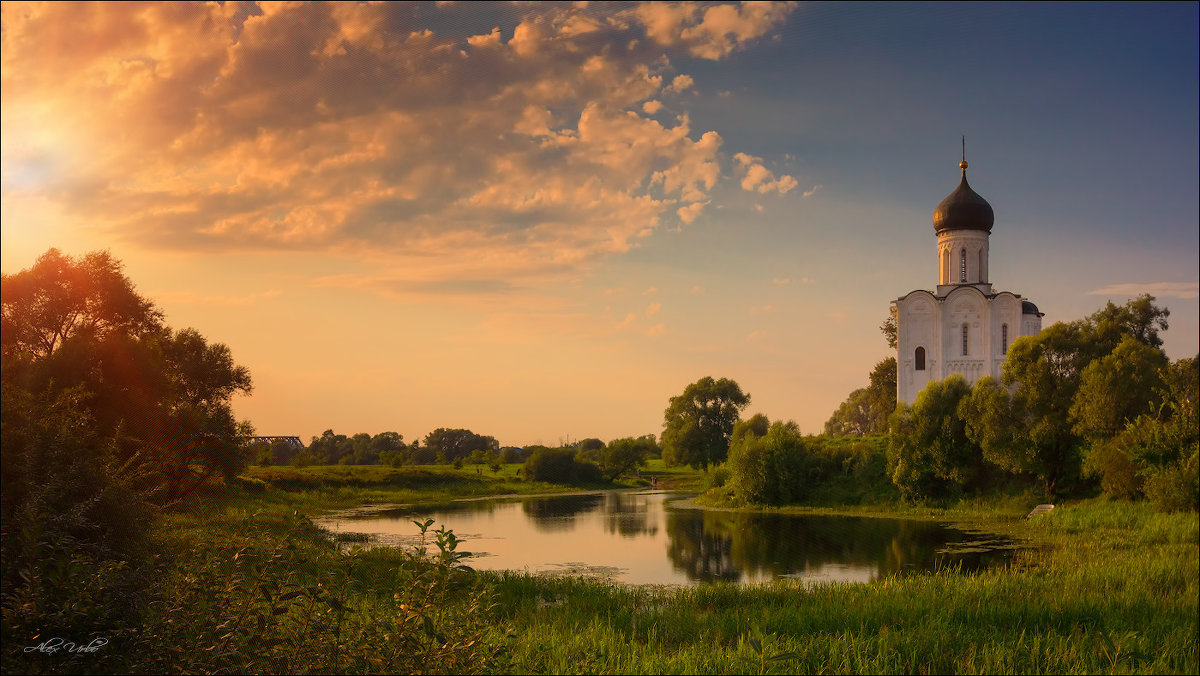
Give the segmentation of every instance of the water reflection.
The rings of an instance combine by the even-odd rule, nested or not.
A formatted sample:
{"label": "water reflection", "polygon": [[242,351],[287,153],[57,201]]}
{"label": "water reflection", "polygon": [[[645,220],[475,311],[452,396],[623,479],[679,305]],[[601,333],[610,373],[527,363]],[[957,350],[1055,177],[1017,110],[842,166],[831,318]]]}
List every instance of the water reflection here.
{"label": "water reflection", "polygon": [[411,545],[416,537],[415,519],[431,518],[467,540],[464,546],[475,554],[470,563],[476,568],[593,574],[629,583],[686,584],[714,581],[756,582],[786,577],[815,581],[861,581],[948,565],[973,570],[1009,560],[1013,543],[970,534],[932,523],[893,519],[728,512],[669,507],[668,500],[679,497],[659,492],[625,491],[546,498],[464,501],[413,510],[392,510],[365,515],[342,514],[322,521],[330,529],[372,534],[382,544]]}

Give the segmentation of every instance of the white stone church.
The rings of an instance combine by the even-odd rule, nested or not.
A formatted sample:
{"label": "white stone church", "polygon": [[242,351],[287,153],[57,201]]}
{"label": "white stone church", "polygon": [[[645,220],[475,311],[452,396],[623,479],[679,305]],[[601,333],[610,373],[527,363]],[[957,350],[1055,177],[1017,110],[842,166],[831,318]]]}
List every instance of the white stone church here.
{"label": "white stone church", "polygon": [[929,383],[959,373],[969,384],[988,374],[999,379],[1008,348],[1017,337],[1036,335],[1041,329],[1042,314],[1033,303],[1012,292],[994,291],[989,280],[989,238],[995,214],[989,203],[971,189],[966,178],[967,161],[961,162],[962,178],[957,188],[939,204],[932,217],[937,239],[938,283],[935,291],[915,290],[897,299],[892,306],[897,323],[897,393],[899,402],[912,405],[919,392]]}

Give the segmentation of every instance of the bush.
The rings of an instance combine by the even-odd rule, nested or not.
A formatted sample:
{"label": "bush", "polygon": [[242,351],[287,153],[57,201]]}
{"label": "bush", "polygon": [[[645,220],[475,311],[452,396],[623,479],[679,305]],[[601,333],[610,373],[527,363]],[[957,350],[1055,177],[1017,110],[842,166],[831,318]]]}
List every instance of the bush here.
{"label": "bush", "polygon": [[1119,499],[1138,499],[1143,493],[1143,479],[1139,474],[1137,466],[1123,450],[1118,439],[1095,442],[1088,450],[1084,460],[1083,470],[1087,475],[1100,477],[1102,492],[1109,497]]}
{"label": "bush", "polygon": [[1145,481],[1144,490],[1146,496],[1157,509],[1164,511],[1193,511],[1200,510],[1200,454],[1194,449],[1189,460],[1161,468],[1150,475]]}
{"label": "bush", "polygon": [[707,474],[705,483],[706,489],[719,488],[725,486],[730,479],[731,473],[727,463],[723,463],[719,465],[713,466]]}
{"label": "bush", "polygon": [[782,423],[777,422],[771,425],[766,435],[760,437],[750,431],[732,443],[727,463],[730,474],[730,484],[736,496],[743,502],[771,505],[781,505],[802,500],[808,488],[806,476],[809,459],[803,438],[795,422]]}
{"label": "bush", "polygon": [[568,484],[575,483],[598,483],[603,480],[599,467],[592,463],[578,461],[574,449],[563,448],[539,448],[525,461],[524,468],[525,477],[529,480]]}

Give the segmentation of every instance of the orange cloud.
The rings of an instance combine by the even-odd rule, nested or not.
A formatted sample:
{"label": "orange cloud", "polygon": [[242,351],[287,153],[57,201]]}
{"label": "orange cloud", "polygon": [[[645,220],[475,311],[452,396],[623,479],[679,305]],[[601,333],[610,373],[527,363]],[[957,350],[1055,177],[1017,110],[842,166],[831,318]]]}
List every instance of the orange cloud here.
{"label": "orange cloud", "polygon": [[[384,258],[403,275],[365,275],[367,287],[451,292],[470,279],[490,288],[515,277],[573,273],[600,258],[627,250],[666,220],[693,221],[721,176],[720,136],[714,130],[695,135],[685,114],[669,127],[647,116],[662,109],[658,96],[692,86],[689,75],[671,76],[670,50],[719,59],[778,26],[791,10],[790,4],[640,6],[630,10],[532,5],[509,34],[500,28],[478,35],[439,33],[424,25],[415,5],[318,3],[224,4],[52,3],[3,5],[3,157],[6,194],[47,195],[122,239],[151,248],[194,251],[273,249],[355,253]],[[792,187],[763,168],[754,190],[786,192]]]}

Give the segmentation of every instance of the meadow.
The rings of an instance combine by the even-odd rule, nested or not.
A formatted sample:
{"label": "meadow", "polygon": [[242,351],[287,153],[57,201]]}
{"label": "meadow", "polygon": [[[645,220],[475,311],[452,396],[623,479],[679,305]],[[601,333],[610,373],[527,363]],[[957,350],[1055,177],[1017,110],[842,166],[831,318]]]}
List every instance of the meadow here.
{"label": "meadow", "polygon": [[[518,481],[512,466],[498,473],[465,468],[314,467],[253,469],[233,486],[213,489],[205,498],[160,520],[138,577],[151,583],[122,588],[123,570],[94,570],[94,579],[73,580],[69,625],[95,628],[102,617],[104,647],[89,653],[5,652],[4,671],[45,673],[150,672],[700,673],[1195,673],[1200,665],[1198,526],[1196,513],[1162,514],[1141,503],[1094,500],[1068,504],[1028,522],[1020,500],[957,503],[944,509],[872,505],[849,510],[942,520],[1019,537],[1031,545],[1008,567],[966,574],[949,570],[859,584],[802,585],[784,581],[757,586],[631,587],[591,580],[467,571],[454,534],[427,523],[425,555],[385,548],[364,549],[334,541],[308,517],[358,504],[411,504],[457,497],[578,491],[577,487]],[[699,472],[651,467],[662,484],[698,488],[705,478]]]}

